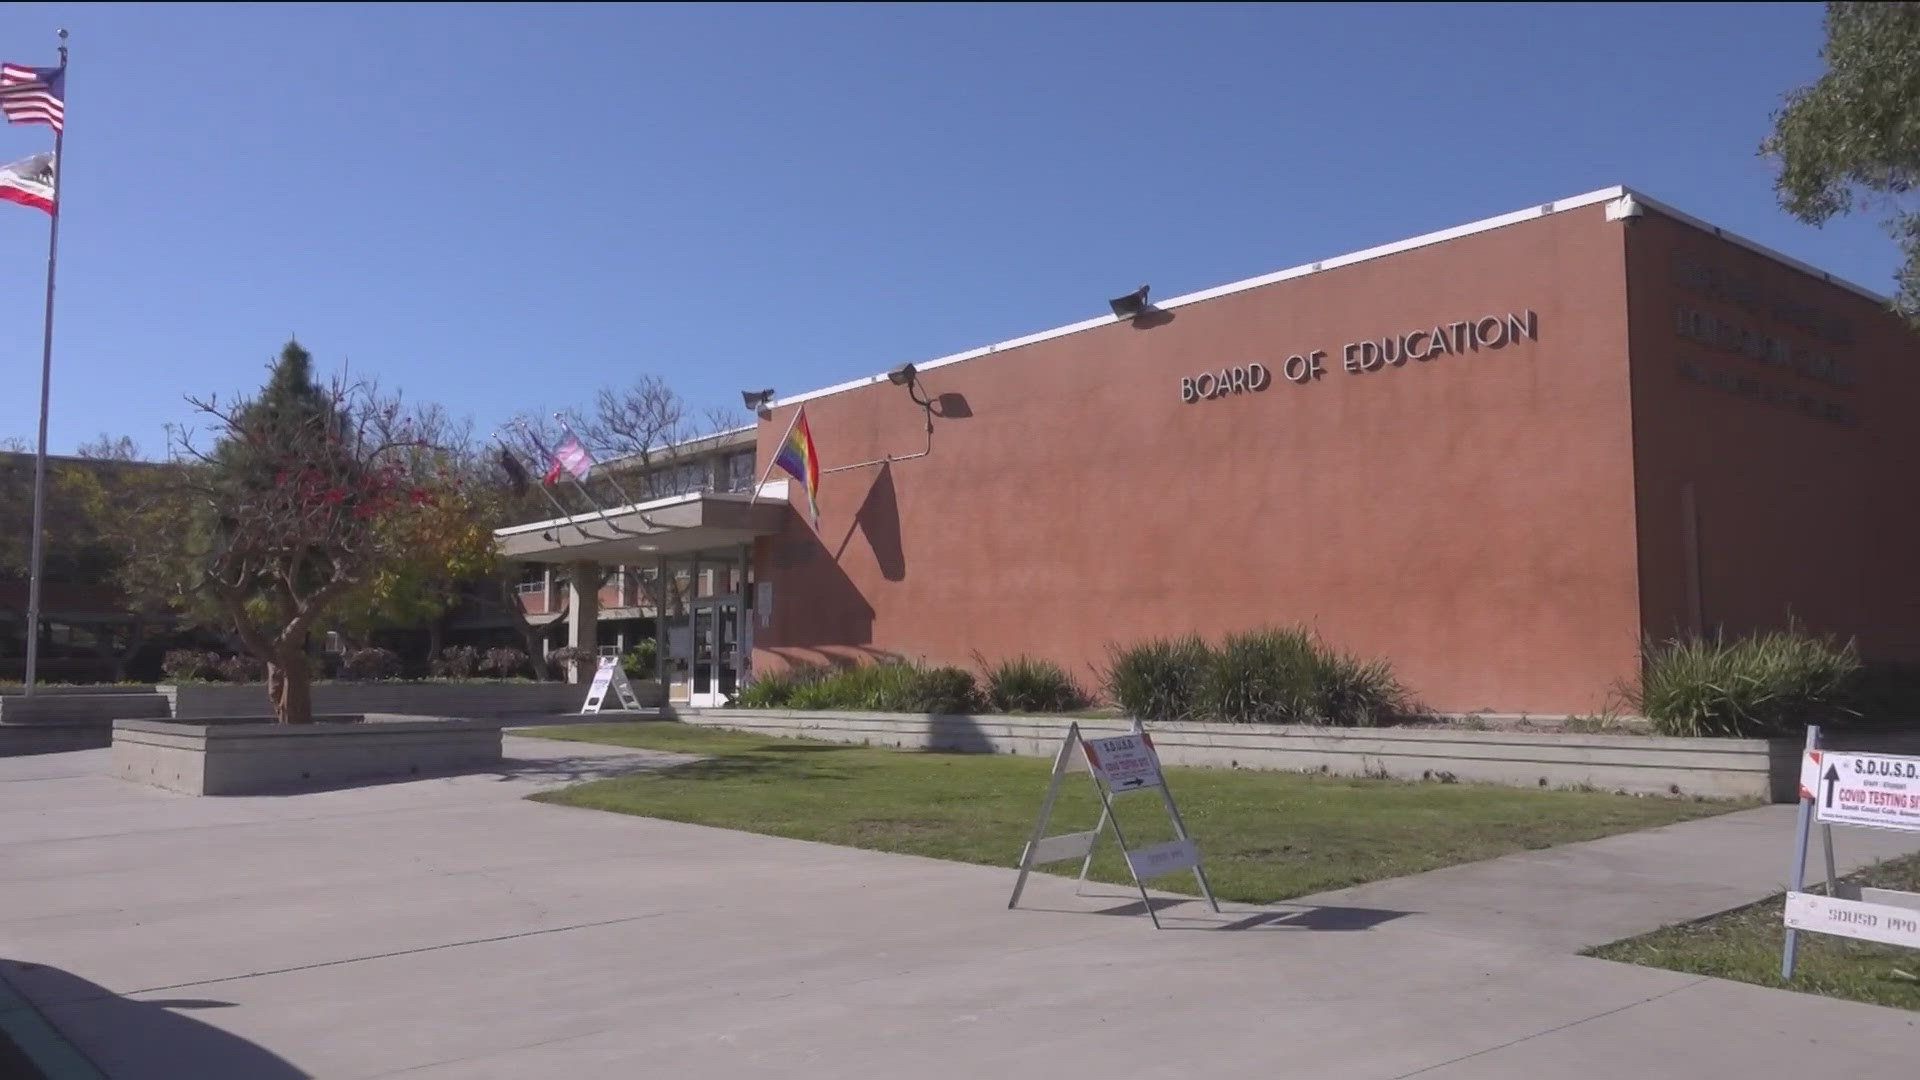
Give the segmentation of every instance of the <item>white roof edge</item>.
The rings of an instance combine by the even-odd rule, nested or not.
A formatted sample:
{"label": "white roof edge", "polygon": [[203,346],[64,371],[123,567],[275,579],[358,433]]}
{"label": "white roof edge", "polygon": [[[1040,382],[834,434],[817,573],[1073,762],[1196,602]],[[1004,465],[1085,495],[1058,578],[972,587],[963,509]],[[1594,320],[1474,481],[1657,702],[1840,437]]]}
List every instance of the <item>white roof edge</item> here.
{"label": "white roof edge", "polygon": [[[1688,214],[1621,184],[1504,214],[1194,292],[1153,304],[1158,309],[1176,308],[1339,267],[1375,259],[1526,221],[1628,196],[1661,213],[1829,283],[1884,304],[1889,298]],[[1117,316],[1107,315],[914,364],[917,370],[924,371],[1122,321]],[[888,381],[886,374],[875,374],[777,400],[772,407],[779,408]]]}
{"label": "white roof edge", "polygon": [[[648,455],[667,452],[710,442],[717,448],[724,445],[729,438],[757,432],[757,422],[742,425],[648,448],[644,453]],[[599,467],[625,466],[629,462],[642,457],[642,452],[633,452],[595,463]],[[742,443],[754,440],[743,438]]]}
{"label": "white roof edge", "polygon": [[557,518],[504,527],[493,530],[494,537],[504,537],[561,526],[584,524],[605,521],[605,514],[620,515],[643,511],[659,509],[698,498],[718,494],[711,492],[689,492],[643,502],[608,508],[605,512],[585,512],[561,518]]}
{"label": "white roof edge", "polygon": [[1712,234],[1717,237],[1771,259],[1823,281],[1852,292],[1881,304],[1891,304],[1890,297],[1816,267],[1689,214],[1635,190],[1627,189],[1634,199],[1667,216]]}
{"label": "white roof edge", "polygon": [[[587,524],[604,521],[606,515],[616,516],[657,510],[678,504],[700,500],[739,501],[753,501],[756,497],[753,492],[692,491],[647,501],[608,507],[604,513],[592,512],[504,527],[493,530],[494,537],[504,537],[561,526]],[[770,497],[770,492],[764,488],[758,497]]]}

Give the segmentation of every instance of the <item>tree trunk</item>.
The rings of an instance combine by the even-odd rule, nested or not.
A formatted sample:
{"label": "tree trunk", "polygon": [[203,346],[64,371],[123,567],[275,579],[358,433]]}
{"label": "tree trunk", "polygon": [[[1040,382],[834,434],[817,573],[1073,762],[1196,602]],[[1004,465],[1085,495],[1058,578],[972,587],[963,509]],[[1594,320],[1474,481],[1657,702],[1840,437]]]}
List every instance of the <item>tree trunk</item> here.
{"label": "tree trunk", "polygon": [[312,722],[311,680],[306,658],[298,644],[282,643],[267,666],[268,692],[277,721],[286,725]]}
{"label": "tree trunk", "polygon": [[145,642],[145,620],[136,617],[129,625],[124,646],[113,656],[113,679],[117,683],[126,681],[128,667]]}
{"label": "tree trunk", "polygon": [[548,682],[548,673],[544,647],[544,631],[523,624],[520,628],[535,682]]}
{"label": "tree trunk", "polygon": [[445,616],[439,616],[429,621],[428,630],[427,667],[429,671],[433,670],[433,666],[439,659],[444,648],[445,628]]}

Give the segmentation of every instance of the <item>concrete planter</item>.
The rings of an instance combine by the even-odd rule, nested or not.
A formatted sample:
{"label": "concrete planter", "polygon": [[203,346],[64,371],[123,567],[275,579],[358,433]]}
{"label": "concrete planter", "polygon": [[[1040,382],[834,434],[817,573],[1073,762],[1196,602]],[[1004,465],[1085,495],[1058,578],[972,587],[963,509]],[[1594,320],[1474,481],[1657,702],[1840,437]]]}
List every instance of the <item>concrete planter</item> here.
{"label": "concrete planter", "polygon": [[[1632,793],[1794,801],[1801,746],[1796,740],[1685,738],[1624,735],[1546,734],[1394,728],[1352,729],[1283,725],[1154,722],[1147,725],[1166,764],[1482,782],[1529,787],[1583,787]],[[703,710],[681,716],[685,722],[774,735],[907,748],[1045,756],[1057,752],[1067,721],[1056,717],[960,716],[760,710]],[[1920,751],[1920,736],[1852,736],[1834,740],[1837,747],[1856,745],[1897,753]],[[1129,725],[1119,720],[1081,721],[1082,731],[1098,735],[1123,733]]]}
{"label": "concrete planter", "polygon": [[114,724],[111,769],[115,777],[193,795],[245,795],[336,785],[372,779],[426,775],[497,766],[502,759],[500,725],[482,721],[371,715],[322,717],[307,725],[282,725],[260,717],[218,719],[197,723],[122,719]]}
{"label": "concrete planter", "polygon": [[[311,689],[314,713],[366,714],[371,713],[484,718],[543,715],[578,712],[589,687],[580,684],[520,682],[435,682],[380,681],[315,683]],[[172,701],[172,717],[177,720],[255,716],[270,712],[265,684],[186,683],[158,688]],[[658,684],[647,682],[635,685],[644,707],[659,704]]]}

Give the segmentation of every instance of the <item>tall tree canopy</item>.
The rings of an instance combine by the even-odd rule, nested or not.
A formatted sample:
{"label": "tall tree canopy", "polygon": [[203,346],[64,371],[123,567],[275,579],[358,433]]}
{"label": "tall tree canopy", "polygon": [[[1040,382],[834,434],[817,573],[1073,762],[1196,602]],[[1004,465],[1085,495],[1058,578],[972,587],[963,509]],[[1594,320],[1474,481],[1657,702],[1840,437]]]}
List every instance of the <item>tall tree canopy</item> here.
{"label": "tall tree canopy", "polygon": [[1909,320],[1920,324],[1920,213],[1912,196],[1920,177],[1920,3],[1829,2],[1825,22],[1827,39],[1822,54],[1828,69],[1815,84],[1788,93],[1785,106],[1774,115],[1775,127],[1760,149],[1781,163],[1776,188],[1782,206],[1801,220],[1818,226],[1837,215],[1876,210],[1888,213],[1887,226],[1899,244],[1905,261],[1898,273],[1897,307]]}
{"label": "tall tree canopy", "polygon": [[191,400],[208,420],[217,441],[205,452],[183,436],[175,446],[187,463],[179,472],[178,503],[189,515],[179,533],[198,579],[190,585],[216,599],[246,647],[267,665],[269,695],[276,715],[282,722],[302,722],[312,717],[305,641],[320,619],[347,594],[402,559],[423,532],[417,525],[445,495],[422,474],[428,448],[395,402],[381,402],[366,385],[321,385],[313,379],[310,355],[296,342],[288,342],[259,396],[223,406],[217,399]]}

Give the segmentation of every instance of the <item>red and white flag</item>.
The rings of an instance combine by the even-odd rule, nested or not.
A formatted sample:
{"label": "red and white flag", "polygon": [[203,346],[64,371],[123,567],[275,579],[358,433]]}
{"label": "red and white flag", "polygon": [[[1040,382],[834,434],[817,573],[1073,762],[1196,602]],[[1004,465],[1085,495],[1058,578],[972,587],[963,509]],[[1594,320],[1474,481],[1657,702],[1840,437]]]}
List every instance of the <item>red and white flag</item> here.
{"label": "red and white flag", "polygon": [[42,152],[0,168],[0,199],[53,212],[56,198],[56,178],[57,168],[54,153]]}
{"label": "red and white flag", "polygon": [[570,436],[559,446],[551,467],[544,480],[545,485],[552,485],[564,471],[571,474],[577,481],[586,479],[595,462],[590,454],[577,438]]}

